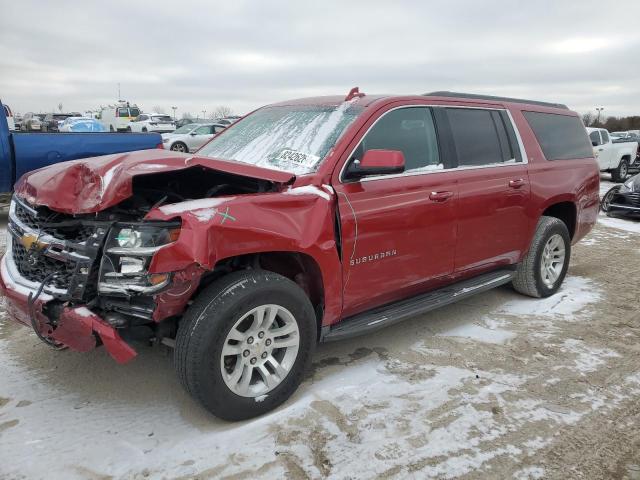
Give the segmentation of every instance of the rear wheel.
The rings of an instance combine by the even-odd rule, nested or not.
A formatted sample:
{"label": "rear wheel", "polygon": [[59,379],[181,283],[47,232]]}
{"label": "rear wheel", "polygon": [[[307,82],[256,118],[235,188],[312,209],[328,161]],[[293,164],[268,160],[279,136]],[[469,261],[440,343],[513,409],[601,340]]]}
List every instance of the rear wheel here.
{"label": "rear wheel", "polygon": [[146,127],[143,127],[142,130],[142,132],[146,133],[148,131]]}
{"label": "rear wheel", "polygon": [[305,293],[297,284],[282,276],[271,272],[252,270],[232,273],[215,282],[200,293],[185,315],[178,329],[174,359],[177,373],[188,392],[213,414],[227,420],[241,420],[260,415],[275,408],[289,398],[301,382],[316,344],[316,323],[313,308]]}
{"label": "rear wheel", "polygon": [[528,296],[541,298],[549,296],[557,292],[566,275],[570,259],[571,245],[569,233],[565,223],[556,218],[543,216],[538,223],[529,251],[523,260],[518,266],[515,278],[512,283],[515,290]]}
{"label": "rear wheel", "polygon": [[628,167],[629,169],[628,163],[626,159],[622,159],[619,164],[617,168],[611,171],[612,180],[615,182],[620,183],[625,181],[628,175]]}
{"label": "rear wheel", "polygon": [[183,152],[187,152],[187,145],[182,142],[176,142],[171,146],[170,150],[174,151]]}

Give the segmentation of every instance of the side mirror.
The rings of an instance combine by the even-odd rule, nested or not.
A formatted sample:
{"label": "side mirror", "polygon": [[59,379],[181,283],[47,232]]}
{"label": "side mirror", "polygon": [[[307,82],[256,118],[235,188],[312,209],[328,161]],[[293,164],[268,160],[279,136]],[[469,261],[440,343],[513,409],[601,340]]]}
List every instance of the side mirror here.
{"label": "side mirror", "polygon": [[403,152],[394,150],[367,150],[361,160],[354,160],[348,167],[346,173],[347,178],[354,179],[369,176],[383,175],[401,173],[405,171],[405,161]]}

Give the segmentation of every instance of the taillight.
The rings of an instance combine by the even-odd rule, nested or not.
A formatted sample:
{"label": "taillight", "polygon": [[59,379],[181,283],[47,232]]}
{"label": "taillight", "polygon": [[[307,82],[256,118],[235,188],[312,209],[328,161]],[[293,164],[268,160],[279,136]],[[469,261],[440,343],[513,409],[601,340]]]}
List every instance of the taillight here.
{"label": "taillight", "polygon": [[163,143],[159,143],[156,147],[158,149],[163,149],[164,147],[163,148]]}

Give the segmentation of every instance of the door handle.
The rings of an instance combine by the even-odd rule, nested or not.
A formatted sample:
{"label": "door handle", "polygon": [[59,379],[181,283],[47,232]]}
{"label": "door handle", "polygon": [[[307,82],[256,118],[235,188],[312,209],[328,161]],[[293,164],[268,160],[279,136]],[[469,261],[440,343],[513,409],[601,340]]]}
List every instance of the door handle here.
{"label": "door handle", "polygon": [[525,180],[521,178],[519,179],[510,180],[508,185],[509,185],[510,188],[519,188],[525,185]]}
{"label": "door handle", "polygon": [[441,191],[439,192],[431,192],[429,196],[429,199],[436,202],[444,202],[454,195],[453,192],[449,191]]}

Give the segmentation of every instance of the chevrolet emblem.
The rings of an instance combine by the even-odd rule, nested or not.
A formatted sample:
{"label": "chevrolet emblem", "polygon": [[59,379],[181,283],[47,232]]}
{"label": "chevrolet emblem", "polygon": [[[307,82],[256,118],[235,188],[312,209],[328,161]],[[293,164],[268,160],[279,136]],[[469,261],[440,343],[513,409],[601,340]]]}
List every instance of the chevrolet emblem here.
{"label": "chevrolet emblem", "polygon": [[20,239],[20,243],[28,250],[42,250],[48,246],[48,244],[39,240],[39,236],[34,234],[29,233],[25,233]]}

